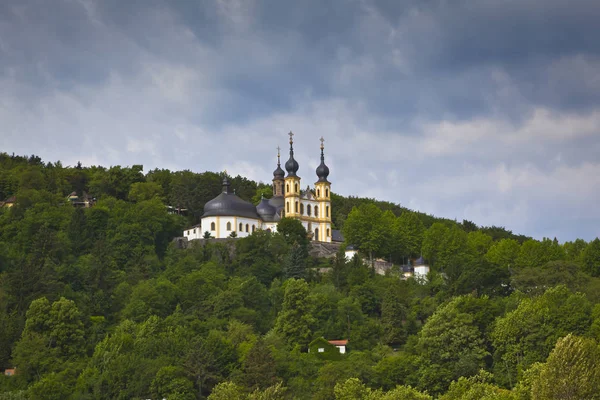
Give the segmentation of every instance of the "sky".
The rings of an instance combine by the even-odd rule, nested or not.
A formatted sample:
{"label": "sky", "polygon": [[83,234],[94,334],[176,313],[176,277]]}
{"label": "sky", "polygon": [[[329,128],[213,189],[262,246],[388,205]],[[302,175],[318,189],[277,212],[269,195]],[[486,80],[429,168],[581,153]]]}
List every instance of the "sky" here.
{"label": "sky", "polygon": [[294,131],[295,153],[303,186],[315,183],[321,135],[325,138],[325,151],[333,192],[390,201],[415,210],[460,221],[466,219],[485,226],[495,225],[536,238],[556,237],[562,242],[579,238],[590,240],[600,235],[600,3],[596,0],[307,0],[299,1],[281,0],[1,0],[0,5],[0,151],[24,155],[35,154],[47,161],[61,160],[64,165],[144,165],[145,171],[156,168],[222,171],[269,183],[276,165],[276,148],[281,145],[283,162],[287,159],[288,131]]}

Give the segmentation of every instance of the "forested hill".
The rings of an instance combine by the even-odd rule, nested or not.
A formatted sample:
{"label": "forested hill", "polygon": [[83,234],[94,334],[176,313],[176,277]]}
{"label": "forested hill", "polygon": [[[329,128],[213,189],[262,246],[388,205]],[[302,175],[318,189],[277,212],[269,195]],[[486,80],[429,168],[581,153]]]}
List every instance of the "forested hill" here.
{"label": "forested hill", "polygon": [[[197,221],[204,203],[221,192],[221,174],[152,170],[145,174],[141,166],[101,168],[44,163],[37,157],[0,156],[0,201],[7,201],[0,209],[0,371],[0,399],[409,399],[514,399],[597,398],[600,388],[600,240],[563,243],[548,239],[538,241],[515,235],[501,228],[481,228],[472,223],[439,219],[381,201],[333,196],[334,224],[363,252],[390,259],[398,264],[422,254],[433,268],[426,280],[406,279],[396,265],[387,275],[378,275],[358,257],[347,261],[342,252],[330,260],[309,258],[307,237],[298,221],[283,219],[276,234],[261,231],[228,243],[212,241],[185,249],[176,248],[171,240]],[[231,182],[240,196],[256,203],[262,194],[270,195],[270,186],[235,177]],[[349,339],[346,355],[321,340]],[[97,200],[91,208],[76,207],[72,198],[83,199],[86,194]],[[186,209],[182,215],[168,211]]]}
{"label": "forested hill", "polygon": [[[80,164],[76,166],[63,166],[60,162],[44,163],[38,156],[22,157],[0,153],[0,202],[28,189],[44,190],[56,195],[65,197],[74,191],[80,195],[84,192],[98,199],[113,197],[119,200],[134,202],[157,197],[166,205],[185,210],[186,222],[191,225],[198,223],[205,203],[218,195],[222,187],[223,173],[208,172],[196,173],[189,171],[170,171],[166,169],[155,169],[144,174],[142,165],[134,165],[130,167],[113,166],[108,168],[97,166],[85,167]],[[345,220],[354,206],[373,204],[383,211],[391,211],[396,217],[409,210],[397,204],[366,198],[340,196],[332,193],[333,224],[335,229],[342,229]],[[436,222],[441,222],[448,226],[457,224],[467,232],[478,230],[490,235],[495,240],[506,238],[515,239],[521,243],[529,238],[522,235],[517,235],[501,227],[478,227],[474,222],[463,220],[461,224],[449,219],[439,218],[412,210],[426,229]],[[262,196],[269,199],[272,195],[271,184],[259,183],[238,175],[231,179],[231,186],[241,198],[257,204]]]}

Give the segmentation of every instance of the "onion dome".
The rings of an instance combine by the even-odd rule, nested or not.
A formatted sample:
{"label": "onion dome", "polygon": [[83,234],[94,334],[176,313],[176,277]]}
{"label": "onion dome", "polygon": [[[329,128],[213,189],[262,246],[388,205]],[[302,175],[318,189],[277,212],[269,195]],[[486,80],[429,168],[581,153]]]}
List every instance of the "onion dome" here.
{"label": "onion dome", "polygon": [[265,221],[269,221],[273,220],[276,212],[276,208],[269,204],[269,200],[263,197],[260,203],[256,206],[256,210],[257,214],[261,217],[261,219]]}
{"label": "onion dome", "polygon": [[296,174],[299,168],[299,166],[298,162],[294,159],[293,142],[293,134],[290,130],[289,137],[290,135],[290,157],[286,163],[285,164],[285,168],[287,172],[287,177],[294,177],[298,176]]}
{"label": "onion dome", "polygon": [[277,169],[273,172],[274,180],[280,180],[284,179],[285,173],[285,171],[281,168],[280,161],[280,149],[278,146],[277,151],[278,149],[277,160]]}
{"label": "onion dome", "polygon": [[316,168],[316,173],[318,177],[318,182],[328,182],[327,178],[329,174],[329,168],[325,165],[324,158],[324,139],[325,138],[321,137],[321,148],[320,146],[321,152],[321,161],[320,165]]}
{"label": "onion dome", "polygon": [[284,197],[282,196],[273,196],[272,198],[268,200],[269,205],[273,207],[277,210],[282,209],[284,206]]}
{"label": "onion dome", "polygon": [[426,264],[426,263],[423,257],[422,256],[418,258],[415,262],[415,266],[427,265]]}
{"label": "onion dome", "polygon": [[221,193],[216,197],[205,204],[203,217],[214,216],[229,216],[244,217],[258,219],[257,211],[255,206],[249,202],[243,200],[236,195],[231,189],[227,177],[225,177],[223,181],[223,188]]}

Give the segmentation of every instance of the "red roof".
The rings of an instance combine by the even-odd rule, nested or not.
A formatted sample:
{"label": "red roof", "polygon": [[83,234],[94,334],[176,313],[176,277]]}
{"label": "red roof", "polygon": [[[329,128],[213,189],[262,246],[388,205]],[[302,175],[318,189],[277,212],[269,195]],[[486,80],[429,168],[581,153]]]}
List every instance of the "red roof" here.
{"label": "red roof", "polygon": [[336,346],[346,346],[348,344],[348,340],[330,340],[329,343]]}

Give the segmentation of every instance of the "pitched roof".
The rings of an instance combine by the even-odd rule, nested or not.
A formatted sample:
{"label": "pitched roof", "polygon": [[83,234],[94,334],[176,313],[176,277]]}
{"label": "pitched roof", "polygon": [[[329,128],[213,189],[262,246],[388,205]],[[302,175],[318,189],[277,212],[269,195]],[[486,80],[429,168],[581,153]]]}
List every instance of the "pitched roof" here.
{"label": "pitched roof", "polygon": [[348,344],[348,340],[329,340],[328,342],[333,345],[336,346],[346,346]]}

